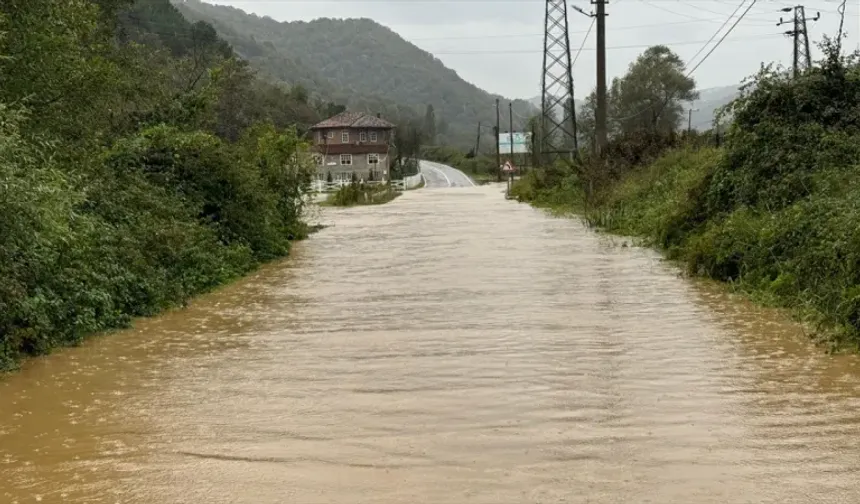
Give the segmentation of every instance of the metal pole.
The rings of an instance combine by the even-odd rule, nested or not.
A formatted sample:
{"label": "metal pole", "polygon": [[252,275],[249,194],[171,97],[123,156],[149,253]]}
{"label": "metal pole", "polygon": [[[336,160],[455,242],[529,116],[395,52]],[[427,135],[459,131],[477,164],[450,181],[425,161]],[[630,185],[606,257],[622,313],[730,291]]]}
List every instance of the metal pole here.
{"label": "metal pole", "polygon": [[513,122],[512,101],[509,105],[509,118],[510,130],[509,134],[510,142],[510,159],[513,164],[514,155],[513,134]]}
{"label": "metal pole", "polygon": [[597,146],[598,154],[602,154],[607,143],[607,98],[606,75],[606,30],[605,21],[606,15],[605,10],[606,0],[592,0],[592,3],[596,5],[596,16],[597,60],[596,71],[597,75],[596,96],[596,121],[595,125]]}
{"label": "metal pole", "polygon": [[[804,56],[804,70],[809,70],[812,68],[810,44],[809,40],[807,23],[807,19],[805,15],[805,8],[802,6],[800,6],[801,19],[803,36],[803,41],[805,53]],[[816,18],[812,20],[818,20]]]}
{"label": "metal pole", "polygon": [[793,58],[793,76],[796,80],[799,74],[800,56],[800,38],[799,40],[800,32],[800,12],[798,7],[795,7],[794,12],[794,28],[793,35],[794,39]]}
{"label": "metal pole", "polygon": [[[546,0],[546,9],[544,39],[544,63],[541,83],[542,103],[539,145],[539,157],[542,164],[552,165],[556,160],[562,160],[571,166],[577,153],[577,143],[575,109],[568,111],[568,103],[573,101],[573,82],[566,0]],[[560,107],[563,117],[559,118],[556,113]]]}
{"label": "metal pole", "polygon": [[[546,115],[547,109],[547,79],[548,47],[550,19],[551,0],[546,0],[545,5],[544,42],[543,47],[544,47],[542,72],[541,79],[541,111],[539,128],[542,136],[547,127],[546,123],[547,119]],[[544,155],[546,150],[544,144],[543,137],[541,137],[538,150],[537,162],[534,167],[537,168],[545,163]]]}
{"label": "metal pole", "polygon": [[500,182],[502,181],[501,159],[499,142],[500,124],[500,113],[499,109],[500,101],[497,97],[496,102],[496,119],[495,138],[494,140],[496,152],[497,168],[497,181]]}

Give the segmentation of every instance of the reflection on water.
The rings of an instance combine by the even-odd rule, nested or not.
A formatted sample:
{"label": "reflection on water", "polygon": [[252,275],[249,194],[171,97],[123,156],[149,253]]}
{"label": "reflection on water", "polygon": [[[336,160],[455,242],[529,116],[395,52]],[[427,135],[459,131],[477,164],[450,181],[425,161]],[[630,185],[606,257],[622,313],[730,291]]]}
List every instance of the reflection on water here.
{"label": "reflection on water", "polygon": [[135,328],[30,363],[24,371],[0,382],[0,502],[160,503],[487,503],[859,503],[860,378],[855,357],[829,357],[810,347],[796,328],[768,312],[728,298],[721,289],[686,282],[648,250],[617,247],[612,238],[589,233],[574,221],[553,218],[503,199],[498,187],[414,191],[385,206],[326,211],[333,226],[297,246],[293,257],[194,303],[190,308],[138,323]]}

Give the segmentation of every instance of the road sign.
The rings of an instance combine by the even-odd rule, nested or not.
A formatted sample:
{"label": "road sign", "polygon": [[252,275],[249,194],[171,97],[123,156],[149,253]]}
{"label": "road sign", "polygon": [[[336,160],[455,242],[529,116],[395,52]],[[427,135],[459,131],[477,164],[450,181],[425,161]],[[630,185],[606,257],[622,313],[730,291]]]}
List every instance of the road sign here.
{"label": "road sign", "polygon": [[513,140],[513,152],[516,154],[525,154],[529,152],[529,146],[531,142],[531,133],[521,132],[514,132],[512,136],[510,132],[502,133],[500,132],[498,136],[499,151],[504,154],[510,153],[511,149],[511,140]]}
{"label": "road sign", "polygon": [[512,164],[510,161],[506,161],[502,168],[503,173],[504,172],[512,172],[516,171],[516,169]]}

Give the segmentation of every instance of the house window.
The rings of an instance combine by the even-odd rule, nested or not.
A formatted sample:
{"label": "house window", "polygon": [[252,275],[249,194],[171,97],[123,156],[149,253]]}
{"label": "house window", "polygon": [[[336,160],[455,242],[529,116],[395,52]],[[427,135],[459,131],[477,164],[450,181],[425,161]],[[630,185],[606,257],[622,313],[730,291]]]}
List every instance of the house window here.
{"label": "house window", "polygon": [[334,139],[335,135],[334,131],[328,131],[327,134],[327,138],[330,139]]}
{"label": "house window", "polygon": [[360,133],[360,139],[359,137],[360,142],[366,142],[367,140],[367,133],[363,131],[361,132]]}
{"label": "house window", "polygon": [[343,131],[341,135],[341,139],[342,143],[348,143],[349,141],[349,132],[347,131]]}
{"label": "house window", "polygon": [[373,131],[369,133],[369,138],[371,143],[376,143],[377,141],[377,132]]}
{"label": "house window", "polygon": [[351,181],[353,176],[353,172],[341,172],[337,174],[337,179],[338,181],[347,182]]}
{"label": "house window", "polygon": [[350,154],[341,154],[340,157],[340,164],[343,165],[352,165],[352,155]]}
{"label": "house window", "polygon": [[375,165],[379,163],[379,155],[374,153],[370,153],[372,154],[367,154],[367,163],[373,165]]}

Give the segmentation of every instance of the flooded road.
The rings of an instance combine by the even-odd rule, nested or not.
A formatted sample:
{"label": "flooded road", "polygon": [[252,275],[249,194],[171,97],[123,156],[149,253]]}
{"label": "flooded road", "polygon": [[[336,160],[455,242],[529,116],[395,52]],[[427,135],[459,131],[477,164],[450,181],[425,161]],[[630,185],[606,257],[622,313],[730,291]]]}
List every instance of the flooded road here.
{"label": "flooded road", "polygon": [[860,503],[860,370],[854,357],[829,357],[808,345],[797,328],[767,312],[727,298],[723,291],[686,282],[650,251],[620,246],[620,240],[587,232],[575,221],[551,218],[526,206],[504,201],[499,186],[416,190],[385,206],[326,211],[323,217],[334,225],[296,247],[293,256],[177,311],[29,364],[24,371],[0,381],[0,503],[412,504],[633,503],[667,504]]}

